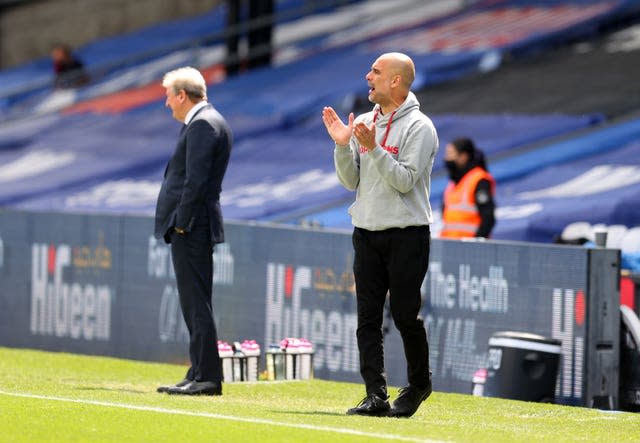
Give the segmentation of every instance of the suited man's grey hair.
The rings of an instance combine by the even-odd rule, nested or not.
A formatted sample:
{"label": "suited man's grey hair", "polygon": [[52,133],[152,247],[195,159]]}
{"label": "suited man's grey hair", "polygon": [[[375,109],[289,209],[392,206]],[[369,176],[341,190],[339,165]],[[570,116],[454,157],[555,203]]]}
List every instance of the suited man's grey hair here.
{"label": "suited man's grey hair", "polygon": [[166,88],[172,88],[174,94],[178,94],[180,90],[184,90],[188,97],[195,102],[207,99],[206,83],[202,75],[197,69],[190,67],[182,67],[164,74],[162,86]]}

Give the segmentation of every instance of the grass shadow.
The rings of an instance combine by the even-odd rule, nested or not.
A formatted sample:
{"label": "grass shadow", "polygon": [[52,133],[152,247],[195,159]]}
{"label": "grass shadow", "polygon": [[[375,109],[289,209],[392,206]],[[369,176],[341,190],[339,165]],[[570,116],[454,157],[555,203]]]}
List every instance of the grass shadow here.
{"label": "grass shadow", "polygon": [[277,414],[290,415],[305,415],[314,416],[318,415],[327,416],[346,416],[346,413],[341,413],[322,411],[300,411],[298,410],[294,411],[272,410],[270,411]]}
{"label": "grass shadow", "polygon": [[99,387],[83,386],[74,388],[75,390],[84,391],[96,391],[117,392],[126,393],[141,394],[145,394],[149,392],[147,391],[130,389],[120,388],[111,388]]}

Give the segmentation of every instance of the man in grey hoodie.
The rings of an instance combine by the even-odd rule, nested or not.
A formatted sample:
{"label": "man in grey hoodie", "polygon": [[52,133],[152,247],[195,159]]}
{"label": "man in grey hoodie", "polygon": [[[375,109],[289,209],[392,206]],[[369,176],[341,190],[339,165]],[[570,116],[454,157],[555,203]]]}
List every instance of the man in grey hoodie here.
{"label": "man in grey hoodie", "polygon": [[[323,121],[330,136],[335,141],[334,160],[338,178],[345,188],[356,191],[356,198],[349,210],[353,222],[354,268],[358,316],[357,339],[360,356],[360,371],[366,386],[366,397],[355,407],[348,410],[347,414],[406,417],[412,416],[432,391],[427,337],[423,321],[418,317],[421,304],[421,286],[428,268],[432,214],[429,200],[431,171],[438,146],[438,137],[432,121],[419,110],[419,103],[410,89],[415,76],[414,62],[406,54],[388,53],[377,58],[365,78],[370,88],[368,98],[375,105],[373,110],[355,118],[352,112],[346,125],[330,106],[323,109]],[[388,292],[394,322],[402,337],[407,364],[408,386],[402,388],[393,405],[389,405],[384,366],[382,325],[384,306]]]}

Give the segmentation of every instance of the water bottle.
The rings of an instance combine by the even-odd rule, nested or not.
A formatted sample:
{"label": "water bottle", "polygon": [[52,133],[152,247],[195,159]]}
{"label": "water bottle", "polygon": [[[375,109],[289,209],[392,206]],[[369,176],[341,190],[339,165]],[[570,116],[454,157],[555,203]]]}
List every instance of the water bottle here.
{"label": "water bottle", "polygon": [[246,358],[247,367],[246,370],[247,375],[246,380],[249,381],[258,381],[258,365],[260,353],[260,347],[258,343],[254,340],[244,340],[241,345],[241,349]]}
{"label": "water bottle", "polygon": [[218,352],[221,359],[223,376],[223,382],[229,382],[233,381],[233,373],[232,358],[234,353],[231,345],[226,342],[218,340],[217,347],[218,345]]}
{"label": "water bottle", "polygon": [[[267,376],[268,380],[275,380],[282,377],[278,377],[282,372],[282,362],[277,362],[279,355],[281,358],[281,353],[280,346],[276,344],[271,344],[266,352],[266,362]],[[277,367],[280,366],[280,368]]]}
{"label": "water bottle", "polygon": [[303,338],[304,339],[300,339],[299,351],[300,353],[299,359],[300,361],[299,378],[307,380],[313,378],[313,366],[312,362],[313,350],[311,342]]}
{"label": "water bottle", "polygon": [[283,352],[280,348],[274,353],[275,377],[276,380],[281,380],[285,379],[285,357]]}
{"label": "water bottle", "polygon": [[233,377],[234,381],[246,381],[246,358],[242,350],[240,342],[234,342],[234,353],[232,358],[233,360]]}
{"label": "water bottle", "polygon": [[285,370],[286,374],[285,378],[288,380],[296,379],[299,378],[298,374],[299,370],[298,366],[299,366],[298,360],[299,356],[299,339],[295,338],[286,338],[281,342],[281,346],[284,350],[285,354]]}

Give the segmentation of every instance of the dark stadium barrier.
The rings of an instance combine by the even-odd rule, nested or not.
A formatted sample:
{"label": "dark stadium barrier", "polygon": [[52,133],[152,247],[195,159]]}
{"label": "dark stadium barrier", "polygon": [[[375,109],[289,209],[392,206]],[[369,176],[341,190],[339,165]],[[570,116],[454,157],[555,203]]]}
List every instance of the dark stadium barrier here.
{"label": "dark stadium barrier", "polygon": [[[619,311],[619,251],[571,246],[490,241],[474,242],[437,240],[432,241],[430,268],[423,286],[424,302],[422,313],[428,325],[434,386],[439,391],[470,393],[474,371],[488,365],[488,339],[498,330],[529,332],[560,340],[562,351],[556,391],[557,403],[617,408],[620,316]],[[187,362],[187,335],[179,307],[168,247],[151,236],[153,221],[150,217],[81,215],[0,211],[0,346],[22,347],[155,361]],[[354,285],[351,269],[353,254],[349,233],[228,222],[226,229],[227,242],[215,249],[214,306],[220,339],[228,341],[255,339],[264,349],[286,337],[305,337],[314,344],[314,370],[318,378],[359,382]],[[384,343],[389,383],[397,386],[406,383],[406,371],[400,337],[390,324]]]}

